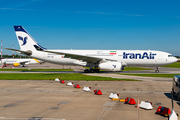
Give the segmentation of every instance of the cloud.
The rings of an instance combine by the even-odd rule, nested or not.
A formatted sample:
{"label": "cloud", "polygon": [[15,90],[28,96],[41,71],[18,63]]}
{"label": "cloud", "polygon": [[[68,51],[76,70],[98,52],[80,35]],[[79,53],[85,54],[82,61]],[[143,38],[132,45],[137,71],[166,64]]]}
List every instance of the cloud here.
{"label": "cloud", "polygon": [[78,11],[74,11],[74,13],[84,13],[91,14],[95,14],[108,15],[121,15],[130,16],[141,17],[145,15],[132,14],[127,14],[117,13],[113,13],[99,12],[88,12]]}
{"label": "cloud", "polygon": [[82,13],[95,14],[115,14],[117,13],[112,13],[100,12],[88,12],[78,11],[74,11],[74,13]]}
{"label": "cloud", "polygon": [[0,8],[2,10],[21,10],[25,11],[23,10],[28,11],[34,11],[36,10],[28,9],[24,9],[12,8]]}
{"label": "cloud", "polygon": [[23,9],[23,7],[33,4],[37,4],[35,3],[40,2],[44,0],[24,0],[26,1],[15,3],[17,4],[7,4],[7,6],[3,8],[0,8],[2,10],[24,10],[29,11],[33,11],[35,10],[29,9]]}
{"label": "cloud", "polygon": [[131,14],[124,14],[127,16],[135,16],[140,17],[145,15],[143,15]]}

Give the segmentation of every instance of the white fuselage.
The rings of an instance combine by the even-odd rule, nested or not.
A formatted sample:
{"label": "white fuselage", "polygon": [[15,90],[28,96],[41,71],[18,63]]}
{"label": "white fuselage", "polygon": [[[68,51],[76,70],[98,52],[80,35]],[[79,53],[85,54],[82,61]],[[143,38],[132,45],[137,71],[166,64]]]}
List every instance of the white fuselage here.
{"label": "white fuselage", "polygon": [[[18,52],[22,52],[22,54],[29,55],[34,58],[53,63],[57,64],[74,65],[78,65],[90,67],[91,70],[94,66],[97,71],[98,67],[101,69],[108,70],[118,71],[122,70],[122,67],[127,66],[160,66],[170,64],[177,61],[178,60],[169,53],[159,51],[151,50],[48,50],[39,45],[22,26],[14,26],[15,31],[21,50]],[[68,56],[72,58],[67,58]],[[94,69],[93,71],[90,72],[94,72]],[[14,50],[17,51],[19,50]]]}
{"label": "white fuselage", "polygon": [[[173,63],[177,61],[177,59],[170,54],[170,53],[152,50],[50,50],[48,51],[61,52],[75,54],[88,56],[101,58],[104,59],[109,59],[114,61],[121,62],[123,66],[160,66],[169,64]],[[58,64],[75,65],[79,65],[86,66],[88,62],[84,62],[80,60],[65,58],[64,55],[60,55],[56,54],[43,52],[39,51],[32,51],[32,57],[45,61]]]}

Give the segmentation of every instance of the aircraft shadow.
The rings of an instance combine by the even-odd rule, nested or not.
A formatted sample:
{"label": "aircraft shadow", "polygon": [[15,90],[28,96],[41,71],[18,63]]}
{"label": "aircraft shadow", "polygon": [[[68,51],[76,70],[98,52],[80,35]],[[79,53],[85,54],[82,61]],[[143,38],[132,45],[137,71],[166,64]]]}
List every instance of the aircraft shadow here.
{"label": "aircraft shadow", "polygon": [[[173,96],[173,98],[174,102],[176,102],[180,107],[180,101],[178,101],[176,96]],[[164,93],[170,100],[172,98],[171,93]]]}

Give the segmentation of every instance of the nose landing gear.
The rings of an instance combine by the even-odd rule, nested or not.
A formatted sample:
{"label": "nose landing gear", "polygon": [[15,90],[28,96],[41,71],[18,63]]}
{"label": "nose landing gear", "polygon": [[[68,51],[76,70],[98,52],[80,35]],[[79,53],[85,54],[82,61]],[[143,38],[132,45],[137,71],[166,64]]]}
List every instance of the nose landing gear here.
{"label": "nose landing gear", "polygon": [[159,73],[159,67],[156,67],[155,73]]}

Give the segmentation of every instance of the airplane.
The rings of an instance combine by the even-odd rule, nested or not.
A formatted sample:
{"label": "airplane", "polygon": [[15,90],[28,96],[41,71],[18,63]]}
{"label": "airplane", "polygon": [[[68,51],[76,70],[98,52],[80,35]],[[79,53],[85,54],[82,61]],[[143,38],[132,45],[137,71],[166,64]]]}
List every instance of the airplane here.
{"label": "airplane", "polygon": [[156,67],[156,68],[155,72],[159,72],[159,71],[158,67],[161,66],[170,64],[175,62],[178,60],[172,54],[165,52],[153,50],[49,50],[39,45],[31,36],[22,26],[14,26],[14,28],[19,44],[21,50],[6,48],[4,49],[12,50],[31,57],[44,61],[57,64],[66,65],[76,65],[89,67],[89,69],[85,69],[84,72],[86,73],[91,72],[89,73],[99,72],[99,69],[113,71],[119,71],[123,70],[126,66],[142,66],[140,67],[148,66],[152,66]]}
{"label": "airplane", "polygon": [[14,65],[12,66],[16,67],[20,65],[23,65],[21,66],[25,67],[25,64],[35,64],[40,63],[40,64],[44,62],[44,61],[39,60],[35,59],[29,59],[31,58],[27,59],[21,59],[13,58],[15,59],[11,58],[5,58],[7,59],[3,59],[0,61],[0,65],[2,61],[3,66],[7,67],[5,66],[10,65]]}

